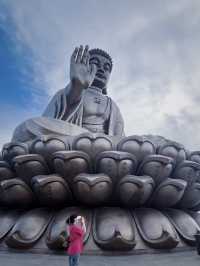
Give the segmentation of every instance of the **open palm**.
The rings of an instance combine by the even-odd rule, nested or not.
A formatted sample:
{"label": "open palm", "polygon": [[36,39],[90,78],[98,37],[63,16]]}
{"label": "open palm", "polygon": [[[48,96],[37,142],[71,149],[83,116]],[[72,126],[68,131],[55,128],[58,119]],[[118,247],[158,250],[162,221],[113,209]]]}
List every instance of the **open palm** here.
{"label": "open palm", "polygon": [[89,57],[90,59],[89,51],[89,47],[87,46],[86,45],[84,51],[82,45],[78,48],[77,46],[75,49],[71,57],[70,70],[70,77],[72,84],[76,87],[85,89],[86,88],[89,86],[90,86],[94,79],[96,72],[96,67],[94,64],[92,65],[89,64]]}

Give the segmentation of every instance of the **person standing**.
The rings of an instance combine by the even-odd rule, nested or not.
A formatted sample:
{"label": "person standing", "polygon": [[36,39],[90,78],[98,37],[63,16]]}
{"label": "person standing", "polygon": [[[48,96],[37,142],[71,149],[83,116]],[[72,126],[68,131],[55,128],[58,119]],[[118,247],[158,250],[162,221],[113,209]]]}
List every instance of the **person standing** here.
{"label": "person standing", "polygon": [[80,256],[83,250],[83,243],[84,235],[86,232],[86,227],[84,218],[80,216],[74,215],[72,215],[66,220],[68,237],[69,244],[67,250],[67,252],[69,256],[69,266],[78,266],[79,262]]}

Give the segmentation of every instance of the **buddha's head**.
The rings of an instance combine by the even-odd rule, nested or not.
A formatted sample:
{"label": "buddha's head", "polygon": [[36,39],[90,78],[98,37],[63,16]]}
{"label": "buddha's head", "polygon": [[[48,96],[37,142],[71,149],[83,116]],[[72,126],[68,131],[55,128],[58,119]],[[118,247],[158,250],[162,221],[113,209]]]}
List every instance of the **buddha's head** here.
{"label": "buddha's head", "polygon": [[108,81],[111,73],[113,64],[112,65],[112,60],[109,54],[104,51],[100,49],[93,49],[89,51],[90,57],[90,64],[95,64],[97,68],[96,74],[93,82],[92,85],[93,86],[97,87],[103,90],[105,90],[107,86]]}

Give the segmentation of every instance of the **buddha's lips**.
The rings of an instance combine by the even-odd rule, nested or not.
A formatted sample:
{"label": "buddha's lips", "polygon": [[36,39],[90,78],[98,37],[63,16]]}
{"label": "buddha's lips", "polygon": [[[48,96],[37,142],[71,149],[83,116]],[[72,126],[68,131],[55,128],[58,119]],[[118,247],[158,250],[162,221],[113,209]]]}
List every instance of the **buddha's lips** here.
{"label": "buddha's lips", "polygon": [[101,79],[104,79],[105,81],[106,77],[100,73],[97,73],[96,76],[97,77]]}

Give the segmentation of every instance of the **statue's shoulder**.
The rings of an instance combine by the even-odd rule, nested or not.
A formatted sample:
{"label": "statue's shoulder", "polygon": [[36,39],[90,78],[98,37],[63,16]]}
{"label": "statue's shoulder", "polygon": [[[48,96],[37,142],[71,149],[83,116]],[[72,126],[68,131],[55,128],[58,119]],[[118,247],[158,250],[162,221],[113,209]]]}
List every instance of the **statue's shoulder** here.
{"label": "statue's shoulder", "polygon": [[58,90],[54,95],[52,99],[53,101],[53,99],[57,99],[62,96],[65,92],[65,88]]}
{"label": "statue's shoulder", "polygon": [[111,97],[107,96],[109,99],[112,105],[112,107],[118,111],[120,111],[120,110],[117,104]]}
{"label": "statue's shoulder", "polygon": [[56,107],[58,110],[60,103],[61,99],[63,96],[65,92],[65,88],[61,89],[55,93],[53,97],[51,99],[44,112],[43,111],[43,116],[53,117],[55,115],[55,111]]}

